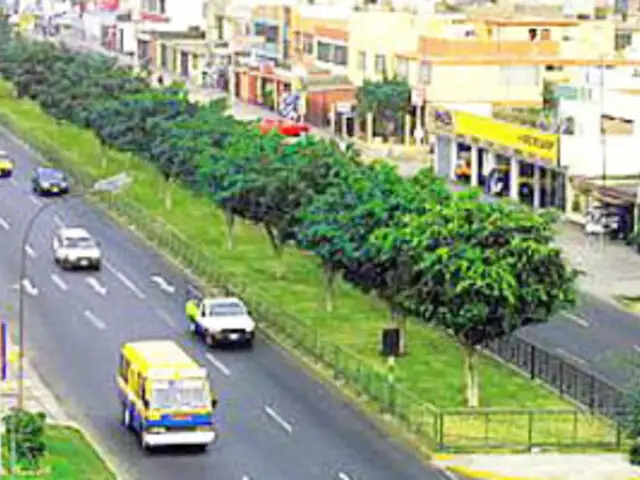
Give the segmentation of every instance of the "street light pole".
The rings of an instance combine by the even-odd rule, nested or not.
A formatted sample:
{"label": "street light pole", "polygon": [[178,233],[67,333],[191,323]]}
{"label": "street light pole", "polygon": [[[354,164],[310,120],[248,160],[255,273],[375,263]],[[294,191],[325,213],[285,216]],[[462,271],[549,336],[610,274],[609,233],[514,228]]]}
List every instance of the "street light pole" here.
{"label": "street light pole", "polygon": [[[32,230],[38,218],[49,209],[58,205],[58,202],[50,202],[39,207],[35,214],[31,216],[24,231],[21,244],[20,269],[18,287],[19,292],[18,305],[18,329],[19,333],[18,370],[18,409],[24,410],[24,386],[25,352],[26,348],[25,339],[25,302],[24,295],[26,278],[27,262],[26,248]],[[124,173],[96,182],[92,187],[85,191],[69,195],[65,200],[69,200],[75,198],[82,198],[93,193],[102,192],[106,192],[115,193],[131,182],[130,176]]]}

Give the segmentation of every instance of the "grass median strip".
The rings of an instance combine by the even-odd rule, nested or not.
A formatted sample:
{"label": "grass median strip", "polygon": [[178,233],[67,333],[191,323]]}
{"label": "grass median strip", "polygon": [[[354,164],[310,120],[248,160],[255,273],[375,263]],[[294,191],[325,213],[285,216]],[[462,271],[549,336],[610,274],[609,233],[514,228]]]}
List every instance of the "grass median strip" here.
{"label": "grass median strip", "polygon": [[[213,257],[223,267],[244,281],[256,295],[268,298],[270,303],[304,320],[317,329],[324,342],[336,344],[350,350],[365,364],[381,371],[386,367],[379,353],[381,327],[388,325],[389,315],[385,305],[342,282],[336,286],[336,304],[333,313],[328,313],[322,308],[323,278],[319,264],[314,258],[292,249],[287,250],[283,258],[286,274],[283,279],[278,277],[278,262],[263,231],[247,223],[242,223],[237,230],[235,248],[231,251],[227,246],[225,225],[222,215],[209,201],[179,187],[175,187],[172,210],[166,210],[162,195],[164,181],[154,168],[126,154],[102,149],[92,133],[50,118],[31,102],[13,99],[11,87],[6,83],[0,83],[0,118],[17,134],[46,154],[63,160],[67,168],[84,170],[97,178],[127,170],[134,178],[134,185],[122,194],[145,210],[151,216],[160,218]],[[461,353],[457,344],[440,331],[416,322],[410,322],[408,328],[408,355],[397,362],[396,380],[411,396],[440,407],[462,407],[464,403],[464,385]],[[485,357],[480,361],[482,407],[568,409],[573,407],[549,391],[490,358]],[[551,415],[543,419],[536,419],[535,435],[553,443],[554,438],[563,439],[576,430],[572,416]],[[483,417],[458,416],[444,425],[450,437],[476,438],[486,433],[487,424]],[[513,416],[505,415],[491,421],[492,436],[499,435],[518,443],[527,433]],[[586,430],[579,433],[582,438],[611,436],[612,430],[608,422],[585,420],[581,424]]]}
{"label": "grass median strip", "polygon": [[[37,474],[16,473],[16,477],[26,479],[69,480],[113,480],[117,478],[104,461],[95,450],[84,434],[78,428],[54,425],[48,425],[45,436],[48,450],[44,462],[42,471]],[[8,462],[9,456],[5,449],[5,467],[9,466]]]}

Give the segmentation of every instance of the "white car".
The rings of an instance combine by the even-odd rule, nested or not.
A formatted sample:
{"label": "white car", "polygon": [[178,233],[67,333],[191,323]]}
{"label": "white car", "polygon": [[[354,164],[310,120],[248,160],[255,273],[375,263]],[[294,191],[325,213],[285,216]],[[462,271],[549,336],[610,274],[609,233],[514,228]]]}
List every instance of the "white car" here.
{"label": "white car", "polygon": [[212,347],[221,344],[241,344],[251,347],[254,339],[256,324],[249,314],[247,309],[243,302],[234,297],[225,297],[223,298],[206,298],[194,303],[188,314],[191,331],[204,339],[206,344]]}
{"label": "white car", "polygon": [[66,269],[82,268],[100,270],[101,264],[102,254],[97,241],[83,228],[75,227],[69,228],[62,228],[57,231],[53,239],[53,249],[55,262]]}

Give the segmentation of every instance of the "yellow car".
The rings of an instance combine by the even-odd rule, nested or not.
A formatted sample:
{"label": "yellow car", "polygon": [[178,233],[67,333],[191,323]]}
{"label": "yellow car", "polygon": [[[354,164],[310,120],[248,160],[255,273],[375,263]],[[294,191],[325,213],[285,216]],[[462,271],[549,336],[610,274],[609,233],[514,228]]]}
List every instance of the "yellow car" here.
{"label": "yellow car", "polygon": [[4,178],[9,177],[12,175],[14,168],[14,164],[8,156],[6,152],[0,151],[0,178]]}

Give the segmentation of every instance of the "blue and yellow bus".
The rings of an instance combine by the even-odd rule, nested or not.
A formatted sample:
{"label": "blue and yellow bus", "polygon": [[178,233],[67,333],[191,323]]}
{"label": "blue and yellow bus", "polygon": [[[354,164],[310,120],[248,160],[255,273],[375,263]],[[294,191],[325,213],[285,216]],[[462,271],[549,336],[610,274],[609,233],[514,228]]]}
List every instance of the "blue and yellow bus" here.
{"label": "blue and yellow bus", "polygon": [[124,427],[133,431],[139,436],[141,444],[144,449],[163,446],[199,446],[204,450],[215,440],[216,434],[213,422],[213,413],[217,405],[217,399],[211,390],[207,370],[199,365],[173,341],[159,340],[150,340],[126,343],[121,347],[119,370],[116,380],[121,407],[121,420]]}

